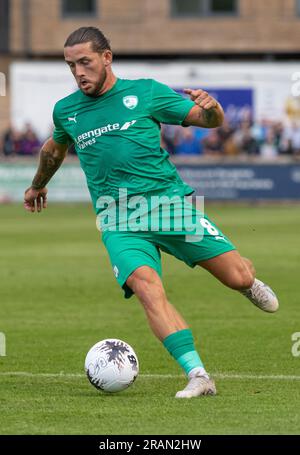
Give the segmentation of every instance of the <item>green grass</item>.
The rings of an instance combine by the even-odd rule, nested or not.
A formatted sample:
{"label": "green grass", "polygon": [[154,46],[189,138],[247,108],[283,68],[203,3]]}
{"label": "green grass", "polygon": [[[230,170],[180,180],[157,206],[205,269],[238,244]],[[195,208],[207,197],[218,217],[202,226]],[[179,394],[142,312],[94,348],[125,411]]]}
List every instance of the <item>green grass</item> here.
{"label": "green grass", "polygon": [[[260,379],[259,375],[292,375],[300,377],[300,359],[291,355],[291,334],[300,331],[298,294],[300,254],[300,209],[296,206],[211,206],[207,213],[231,239],[243,254],[254,261],[258,276],[273,286],[280,298],[281,310],[274,315],[262,313],[239,294],[225,288],[206,272],[199,269],[191,269],[173,258],[163,256],[164,284],[169,297],[190,324],[208,371],[216,374],[218,396],[188,400],[174,400],[174,394],[185,382],[180,370],[149,330],[144,314],[136,299],[125,300],[114,278],[106,252],[100,241],[91,207],[85,205],[51,205],[43,214],[28,214],[19,206],[0,206],[0,331],[6,334],[7,357],[0,357],[0,434],[288,434],[298,434],[300,429],[300,379]],[[140,376],[132,387],[119,394],[102,394],[92,387],[84,376],[20,376],[2,374],[12,372],[82,374],[85,354],[95,342],[108,337],[124,339],[134,347],[140,362]],[[143,376],[146,374],[175,375],[163,378]],[[254,375],[250,379],[242,375]]]}

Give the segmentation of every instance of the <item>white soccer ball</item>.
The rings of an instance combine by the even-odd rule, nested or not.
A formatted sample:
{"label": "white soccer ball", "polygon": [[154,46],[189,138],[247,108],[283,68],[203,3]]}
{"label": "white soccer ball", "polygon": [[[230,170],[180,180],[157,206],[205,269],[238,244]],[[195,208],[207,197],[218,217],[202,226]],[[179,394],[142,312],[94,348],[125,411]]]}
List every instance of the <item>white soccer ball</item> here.
{"label": "white soccer ball", "polygon": [[90,383],[98,389],[108,392],[118,392],[130,386],[135,380],[139,371],[139,365],[137,356],[131,346],[127,343],[118,339],[105,339],[95,344],[88,352],[85,361],[85,370]]}

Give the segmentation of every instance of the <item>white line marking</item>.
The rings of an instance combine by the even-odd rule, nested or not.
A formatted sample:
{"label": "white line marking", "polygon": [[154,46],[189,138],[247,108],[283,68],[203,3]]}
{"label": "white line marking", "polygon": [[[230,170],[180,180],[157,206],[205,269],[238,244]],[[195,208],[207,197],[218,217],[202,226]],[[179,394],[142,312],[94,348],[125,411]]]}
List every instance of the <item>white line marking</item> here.
{"label": "white line marking", "polygon": [[[225,379],[236,379],[241,380],[245,379],[262,380],[300,380],[300,375],[265,375],[257,374],[259,375],[252,374],[216,373],[211,373],[212,377],[216,378]],[[21,377],[44,378],[63,378],[68,379],[81,378],[85,378],[85,374],[75,373],[66,373],[62,372],[58,373],[36,373],[17,371],[13,371],[11,372],[0,372],[0,377],[11,376]],[[176,374],[145,374],[141,373],[139,376],[143,378],[156,379],[184,378],[184,375]]]}

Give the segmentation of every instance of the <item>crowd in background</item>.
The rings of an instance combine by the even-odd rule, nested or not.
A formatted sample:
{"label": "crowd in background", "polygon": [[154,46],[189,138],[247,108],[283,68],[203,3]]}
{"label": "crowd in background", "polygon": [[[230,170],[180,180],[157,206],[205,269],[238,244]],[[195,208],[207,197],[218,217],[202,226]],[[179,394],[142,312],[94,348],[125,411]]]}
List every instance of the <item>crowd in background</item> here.
{"label": "crowd in background", "polygon": [[[277,122],[265,120],[259,123],[254,123],[249,119],[245,118],[237,123],[225,121],[222,127],[210,130],[200,128],[162,125],[162,146],[172,155],[217,156],[237,156],[242,154],[250,156],[258,156],[268,159],[275,159],[280,155],[287,155],[300,157],[300,128],[296,122],[286,126],[281,122]],[[0,140],[0,157],[33,156],[39,152],[42,143],[31,126],[27,124],[23,132],[11,128],[6,131]],[[70,153],[75,153],[73,148]]]}
{"label": "crowd in background", "polygon": [[27,156],[32,156],[36,155],[39,151],[41,146],[41,142],[33,129],[30,124],[26,124],[26,125],[23,131],[19,131],[13,128],[10,128],[5,132],[0,140],[0,156],[4,157]]}
{"label": "crowd in background", "polygon": [[238,125],[231,124],[226,120],[221,128],[214,129],[186,128],[170,126],[163,126],[162,133],[163,146],[173,155],[187,155],[220,156],[237,156],[243,154],[247,156],[255,156],[270,159],[275,159],[280,155],[300,156],[300,128],[296,122],[287,127],[281,122],[274,122],[265,120],[259,123],[253,123],[248,120],[244,120]]}

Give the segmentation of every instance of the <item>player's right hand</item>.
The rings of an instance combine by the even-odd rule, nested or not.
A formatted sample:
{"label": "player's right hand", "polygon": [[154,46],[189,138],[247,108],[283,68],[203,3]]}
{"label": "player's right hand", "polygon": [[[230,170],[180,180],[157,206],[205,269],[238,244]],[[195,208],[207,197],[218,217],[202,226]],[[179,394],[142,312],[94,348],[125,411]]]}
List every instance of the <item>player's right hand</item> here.
{"label": "player's right hand", "polygon": [[46,187],[45,187],[41,189],[37,190],[31,187],[30,187],[25,191],[24,198],[24,208],[28,211],[33,212],[38,211],[36,212],[41,212],[43,208],[47,208],[47,193],[48,191]]}

